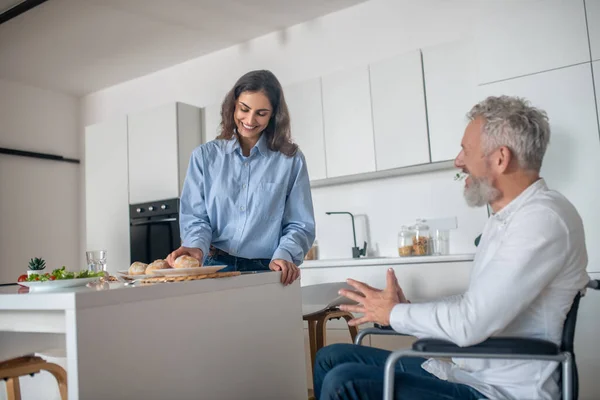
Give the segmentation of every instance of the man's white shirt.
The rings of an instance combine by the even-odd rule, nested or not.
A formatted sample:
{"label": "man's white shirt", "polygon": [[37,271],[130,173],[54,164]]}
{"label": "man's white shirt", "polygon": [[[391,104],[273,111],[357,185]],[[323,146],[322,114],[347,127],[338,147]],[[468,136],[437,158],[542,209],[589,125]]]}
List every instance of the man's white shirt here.
{"label": "man's white shirt", "polygon": [[[560,345],[564,321],[577,292],[585,287],[589,279],[586,270],[588,262],[583,224],[574,206],[561,194],[548,188],[544,180],[540,179],[531,185],[508,205],[489,218],[483,230],[481,240],[476,252],[468,289],[464,294],[438,301],[414,304],[398,304],[393,310],[390,317],[391,325],[396,331],[421,338],[426,337],[449,340],[461,346],[474,345],[490,337],[506,336],[545,339]],[[466,384],[476,389],[489,398],[526,399],[556,399],[560,397],[557,381],[557,362],[535,361],[469,359],[460,358],[452,362],[430,359],[423,364],[424,369],[441,379]]]}

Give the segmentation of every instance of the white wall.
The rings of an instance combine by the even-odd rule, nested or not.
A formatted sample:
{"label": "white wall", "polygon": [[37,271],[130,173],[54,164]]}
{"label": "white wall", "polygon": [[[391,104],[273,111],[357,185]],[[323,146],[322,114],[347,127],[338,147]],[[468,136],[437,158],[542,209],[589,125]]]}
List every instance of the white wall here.
{"label": "white wall", "polygon": [[[0,155],[0,283],[15,282],[18,276],[26,271],[29,258],[42,256],[47,262],[47,270],[63,266],[76,270],[80,268],[78,254],[80,246],[79,239],[80,226],[79,211],[81,186],[79,181],[80,165],[5,155]],[[81,136],[78,129],[79,107],[77,98],[12,82],[0,80],[0,147],[55,154],[71,158],[79,158]]]}
{"label": "white wall", "polygon": [[362,247],[363,241],[367,241],[369,254],[381,256],[398,256],[397,243],[397,235],[401,225],[414,223],[417,217],[429,218],[457,216],[460,229],[451,232],[450,252],[456,254],[475,252],[474,239],[481,233],[481,229],[487,218],[487,212],[484,208],[474,209],[467,207],[462,195],[463,184],[454,181],[454,170],[448,170],[410,176],[313,189],[313,200],[315,211],[320,258],[324,259],[339,258],[351,258],[353,242],[350,217],[346,215],[326,215],[325,211],[349,211],[355,214],[358,246]]}

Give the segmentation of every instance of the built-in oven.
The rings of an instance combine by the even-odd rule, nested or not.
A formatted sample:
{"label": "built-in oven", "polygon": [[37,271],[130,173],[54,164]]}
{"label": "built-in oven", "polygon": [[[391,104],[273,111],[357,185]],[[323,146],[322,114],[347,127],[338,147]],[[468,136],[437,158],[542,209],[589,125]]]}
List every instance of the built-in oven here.
{"label": "built-in oven", "polygon": [[150,263],[158,259],[165,259],[169,254],[180,246],[179,215],[179,198],[159,201],[130,205],[130,238],[131,262],[139,261],[145,263]]}

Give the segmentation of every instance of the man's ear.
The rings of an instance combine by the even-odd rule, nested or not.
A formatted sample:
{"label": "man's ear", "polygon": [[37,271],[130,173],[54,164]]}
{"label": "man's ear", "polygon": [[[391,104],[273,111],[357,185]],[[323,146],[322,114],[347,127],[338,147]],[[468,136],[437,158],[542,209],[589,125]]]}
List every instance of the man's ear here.
{"label": "man's ear", "polygon": [[511,150],[505,146],[501,146],[498,150],[498,155],[495,161],[496,165],[500,173],[504,173],[509,167],[513,159],[513,155]]}

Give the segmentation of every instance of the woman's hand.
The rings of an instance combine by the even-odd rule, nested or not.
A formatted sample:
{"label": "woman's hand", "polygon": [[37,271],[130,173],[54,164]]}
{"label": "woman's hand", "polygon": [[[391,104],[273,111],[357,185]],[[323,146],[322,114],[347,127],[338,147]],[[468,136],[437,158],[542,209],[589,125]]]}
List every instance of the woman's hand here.
{"label": "woman's hand", "polygon": [[271,261],[269,268],[274,271],[281,271],[281,283],[285,285],[289,285],[299,278],[300,274],[300,270],[294,263],[281,259],[276,259]]}
{"label": "woman's hand", "polygon": [[174,267],[174,263],[177,258],[183,255],[187,255],[192,257],[198,260],[201,266],[203,262],[203,251],[198,248],[190,248],[182,246],[167,256],[166,260],[171,267]]}

